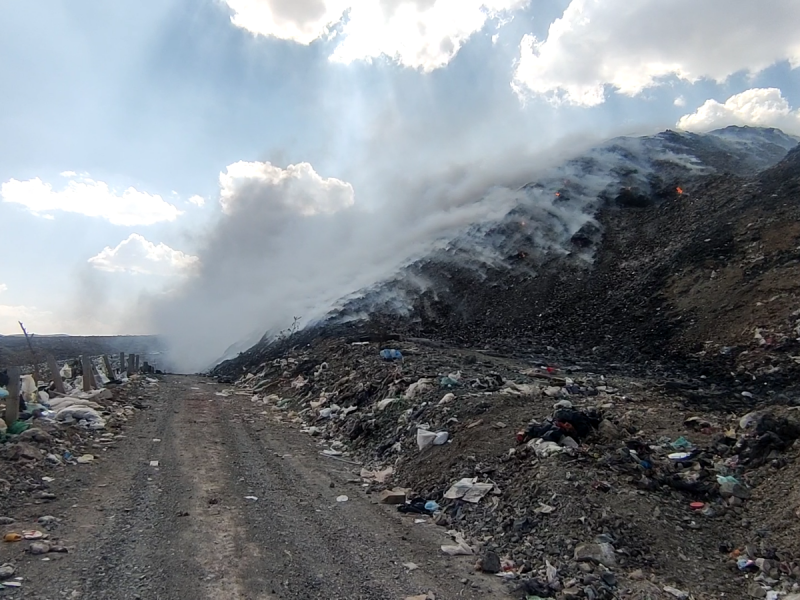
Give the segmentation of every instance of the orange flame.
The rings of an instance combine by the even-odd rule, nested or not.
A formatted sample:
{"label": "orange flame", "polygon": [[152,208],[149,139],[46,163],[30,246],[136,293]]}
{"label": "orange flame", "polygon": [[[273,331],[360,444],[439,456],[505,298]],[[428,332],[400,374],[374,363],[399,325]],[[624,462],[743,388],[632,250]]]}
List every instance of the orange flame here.
{"label": "orange flame", "polygon": [[676,190],[679,195],[682,195],[683,193],[683,189],[681,187],[677,187]]}

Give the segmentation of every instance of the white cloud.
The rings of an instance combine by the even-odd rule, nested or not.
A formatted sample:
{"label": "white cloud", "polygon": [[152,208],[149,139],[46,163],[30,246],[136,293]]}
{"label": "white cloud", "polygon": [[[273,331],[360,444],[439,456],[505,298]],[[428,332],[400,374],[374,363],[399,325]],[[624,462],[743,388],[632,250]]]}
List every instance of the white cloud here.
{"label": "white cloud", "polygon": [[188,203],[189,202],[199,207],[203,207],[205,203],[205,199],[201,196],[197,195],[193,195],[188,199]]}
{"label": "white cloud", "polygon": [[521,43],[520,58],[512,85],[520,96],[539,95],[557,103],[592,106],[605,102],[607,87],[627,96],[634,96],[670,77],[692,82],[705,78],[721,82],[738,71],[757,73],[778,62],[788,60],[793,69],[800,66],[800,3],[795,0],[773,0],[764,3],[747,0],[669,0],[572,0],[562,16],[551,24],[545,41],[526,34]]}
{"label": "white cloud", "polygon": [[0,304],[0,332],[7,334],[20,333],[19,321],[23,321],[29,328],[33,323],[38,331],[46,330],[50,332],[58,331],[57,326],[53,313],[33,307],[21,305],[6,305]]}
{"label": "white cloud", "polygon": [[789,133],[800,133],[800,110],[793,110],[778,88],[753,88],[732,96],[723,103],[709,99],[693,113],[682,116],[677,125],[681,129],[700,131],[706,131],[732,125],[766,126],[777,127]]}
{"label": "white cloud", "polygon": [[0,283],[0,293],[4,292],[8,290],[8,286],[6,284]]}
{"label": "white cloud", "polygon": [[173,221],[182,213],[176,207],[162,199],[161,196],[138,191],[131,186],[121,193],[111,189],[106,183],[87,178],[71,179],[63,190],[57,191],[38,178],[24,181],[10,180],[0,185],[0,194],[5,202],[16,203],[24,206],[34,214],[51,218],[54,211],[70,212],[105,219],[113,224],[127,226],[148,225],[165,221]]}
{"label": "white cloud", "polygon": [[311,216],[317,214],[330,214],[354,205],[354,191],[351,184],[334,178],[322,178],[309,163],[301,163],[282,169],[267,162],[248,162],[240,161],[228,166],[225,173],[220,173],[220,201],[223,211],[228,214],[235,212],[240,204],[246,207],[247,203],[253,200],[286,208],[304,216]]}
{"label": "white cloud", "polygon": [[686,100],[683,96],[679,96],[674,100],[673,104],[678,107],[682,107],[686,106]]}
{"label": "white cloud", "polygon": [[339,42],[331,56],[332,60],[345,63],[388,56],[404,66],[430,71],[448,64],[469,37],[483,28],[488,19],[503,16],[509,12],[526,6],[530,0],[358,0],[225,0],[234,13],[231,19],[235,25],[256,34],[308,44],[318,39],[335,36]]}
{"label": "white cloud", "polygon": [[198,264],[198,258],[173,249],[163,243],[155,244],[149,241],[139,234],[131,234],[128,238],[119,243],[115,248],[106,247],[95,256],[90,258],[88,262],[97,269],[109,272],[123,272],[154,275],[171,276],[187,274],[194,267]]}
{"label": "white cloud", "polygon": [[60,176],[67,178],[72,178],[77,176],[77,173],[74,171],[64,171],[60,173]]}

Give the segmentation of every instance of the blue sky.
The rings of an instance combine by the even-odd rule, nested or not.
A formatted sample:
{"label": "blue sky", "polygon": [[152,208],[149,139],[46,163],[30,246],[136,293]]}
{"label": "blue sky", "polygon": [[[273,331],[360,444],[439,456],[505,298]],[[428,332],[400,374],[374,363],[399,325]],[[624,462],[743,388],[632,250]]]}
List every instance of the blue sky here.
{"label": "blue sky", "polygon": [[[536,170],[535,158],[614,135],[651,133],[678,124],[697,131],[730,124],[775,125],[800,134],[800,80],[795,66],[800,62],[800,8],[791,0],[759,2],[711,0],[698,9],[695,2],[644,0],[633,7],[621,0],[462,0],[366,0],[353,6],[345,0],[148,0],[99,3],[86,0],[8,1],[0,4],[0,210],[5,251],[0,262],[0,333],[15,333],[18,318],[36,332],[107,333],[151,331],[158,326],[137,309],[163,294],[176,294],[216,259],[207,254],[226,229],[221,195],[235,202],[246,189],[276,200],[277,212],[262,214],[264,231],[280,226],[290,211],[314,223],[315,237],[337,211],[391,212],[399,207],[430,217],[481,197],[488,187],[505,185]],[[457,173],[471,173],[482,169],[481,185],[459,187]],[[248,276],[271,276],[269,264],[254,256]],[[129,187],[134,189],[122,208],[114,203]],[[227,185],[219,177],[241,161]],[[261,327],[258,314],[247,313],[255,331]],[[92,189],[97,195],[91,210],[84,199]],[[309,169],[289,169],[308,162]]]}

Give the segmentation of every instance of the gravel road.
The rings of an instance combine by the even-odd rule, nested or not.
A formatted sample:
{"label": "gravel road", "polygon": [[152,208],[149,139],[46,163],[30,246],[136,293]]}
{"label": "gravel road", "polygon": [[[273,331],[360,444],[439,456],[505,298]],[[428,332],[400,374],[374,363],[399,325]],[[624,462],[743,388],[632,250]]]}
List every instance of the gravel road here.
{"label": "gravel road", "polygon": [[[475,574],[474,558],[442,556],[438,545],[449,542],[445,532],[431,523],[415,524],[413,516],[402,515],[368,497],[352,473],[356,467],[321,456],[313,441],[296,427],[272,423],[246,398],[217,396],[218,387],[199,377],[167,376],[127,431],[125,437],[92,464],[72,466],[49,487],[58,497],[52,502],[31,501],[16,509],[17,528],[33,528],[41,515],[53,515],[62,520],[49,535],[69,548],[69,554],[48,554],[45,559],[27,554],[20,544],[0,544],[0,562],[14,562],[24,582],[21,589],[0,591],[0,596],[43,600],[258,599],[399,599],[432,591],[437,600],[506,597],[498,578]],[[335,500],[340,494],[349,496],[345,503]],[[419,566],[410,570],[404,562]]]}

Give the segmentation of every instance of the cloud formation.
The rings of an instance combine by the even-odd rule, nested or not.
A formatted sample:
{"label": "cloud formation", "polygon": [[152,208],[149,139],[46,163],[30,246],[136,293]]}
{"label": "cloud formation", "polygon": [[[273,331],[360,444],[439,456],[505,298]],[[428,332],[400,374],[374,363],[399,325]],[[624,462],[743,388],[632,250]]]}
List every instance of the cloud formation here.
{"label": "cloud formation", "polygon": [[694,82],[704,78],[722,82],[736,72],[757,73],[778,62],[788,61],[793,69],[800,65],[800,5],[796,0],[771,0],[768,6],[746,0],[709,0],[699,3],[692,0],[641,0],[634,2],[623,0],[572,0],[562,16],[551,24],[545,40],[527,34],[520,44],[520,57],[512,86],[522,98],[530,95],[544,97],[553,102],[592,107],[604,102],[609,89],[628,96],[634,96],[670,78]]}
{"label": "cloud formation", "polygon": [[195,205],[199,207],[203,207],[205,204],[205,200],[202,196],[196,195],[192,195],[188,200],[190,203]]}
{"label": "cloud formation", "polygon": [[0,283],[0,293],[4,292],[8,290],[8,286],[6,284]]}
{"label": "cloud formation", "polygon": [[131,186],[121,193],[111,189],[106,183],[87,178],[73,179],[74,175],[68,175],[71,179],[61,191],[54,190],[52,186],[38,178],[22,181],[11,179],[0,186],[0,195],[5,202],[22,205],[35,215],[51,218],[53,212],[60,211],[81,214],[86,216],[104,219],[115,225],[130,226],[149,225],[165,221],[174,221],[182,212],[159,196],[139,191]]}
{"label": "cloud formation", "polygon": [[33,307],[22,305],[8,305],[0,304],[0,331],[20,333],[19,321],[25,322],[28,327],[35,323],[36,331],[59,332],[59,327],[63,326],[63,320],[60,320],[54,313]]}
{"label": "cloud formation", "polygon": [[753,88],[729,97],[723,104],[710,98],[692,114],[683,115],[676,125],[681,129],[696,131],[707,131],[731,125],[742,125],[780,128],[788,133],[800,134],[800,109],[793,110],[778,88]]}
{"label": "cloud formation", "polygon": [[224,212],[230,215],[238,211],[252,209],[249,203],[255,195],[258,201],[284,207],[303,216],[312,216],[318,214],[331,214],[354,205],[354,191],[351,184],[334,178],[322,178],[309,163],[290,164],[285,170],[268,162],[248,162],[240,161],[228,166],[225,173],[220,173],[220,203]]}
{"label": "cloud formation", "polygon": [[469,37],[482,29],[489,19],[526,6],[530,0],[358,0],[224,0],[233,11],[232,24],[256,34],[308,44],[316,40],[335,36],[338,42],[330,59],[348,64],[358,60],[369,60],[386,56],[404,66],[429,71],[442,67],[449,63]]}
{"label": "cloud formation", "polygon": [[173,249],[164,243],[155,244],[149,241],[142,236],[134,233],[113,248],[107,247],[87,261],[96,269],[108,272],[124,272],[138,274],[168,276],[184,275],[190,272],[198,263],[198,258]]}

